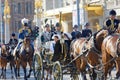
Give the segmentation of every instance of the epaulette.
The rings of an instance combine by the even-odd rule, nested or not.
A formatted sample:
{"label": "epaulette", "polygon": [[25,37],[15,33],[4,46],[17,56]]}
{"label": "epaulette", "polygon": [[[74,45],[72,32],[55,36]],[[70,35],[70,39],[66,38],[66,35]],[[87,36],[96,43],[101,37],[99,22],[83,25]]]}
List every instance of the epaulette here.
{"label": "epaulette", "polygon": [[31,33],[31,31],[32,30],[28,29],[28,32]]}
{"label": "epaulette", "polygon": [[21,29],[23,28],[19,29],[19,33],[21,33],[23,29]]}

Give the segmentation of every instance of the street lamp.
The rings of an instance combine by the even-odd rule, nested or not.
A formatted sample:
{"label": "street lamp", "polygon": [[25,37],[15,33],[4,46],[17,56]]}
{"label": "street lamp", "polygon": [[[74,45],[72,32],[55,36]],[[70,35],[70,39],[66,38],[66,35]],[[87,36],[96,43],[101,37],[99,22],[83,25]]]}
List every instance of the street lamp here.
{"label": "street lamp", "polygon": [[41,47],[41,36],[42,32],[41,23],[41,19],[43,10],[42,5],[42,0],[35,0],[35,8],[34,13],[35,11],[34,20],[34,21],[37,27],[38,25],[39,29],[39,37],[36,39],[35,44],[36,47],[39,48]]}
{"label": "street lamp", "polygon": [[6,45],[9,41],[10,37],[10,32],[8,31],[10,31],[9,27],[10,17],[11,19],[10,12],[10,8],[8,2],[8,0],[5,0],[4,15],[4,19],[5,25],[5,43]]}

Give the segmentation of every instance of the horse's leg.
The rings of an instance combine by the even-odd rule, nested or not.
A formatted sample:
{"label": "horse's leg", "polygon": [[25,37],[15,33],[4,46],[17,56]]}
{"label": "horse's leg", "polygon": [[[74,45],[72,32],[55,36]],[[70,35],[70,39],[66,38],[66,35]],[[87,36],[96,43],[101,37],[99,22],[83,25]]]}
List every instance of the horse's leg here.
{"label": "horse's leg", "polygon": [[12,76],[11,77],[13,78],[13,72],[11,60],[10,62],[11,74]]}
{"label": "horse's leg", "polygon": [[119,58],[115,61],[116,63],[116,68],[117,72],[116,74],[116,78],[117,80],[120,76],[120,58]]}
{"label": "horse's leg", "polygon": [[103,69],[104,73],[104,80],[108,79],[107,78],[107,74],[109,69],[109,64],[107,64],[106,63],[112,58],[110,56],[105,50],[102,54],[102,58],[103,64],[105,64],[107,65],[104,66],[104,71]]}
{"label": "horse's leg", "polygon": [[3,69],[3,79],[6,79],[6,67],[3,67],[2,71]]}
{"label": "horse's leg", "polygon": [[25,67],[23,68],[24,72],[24,79],[27,80],[26,73],[26,68]]}
{"label": "horse's leg", "polygon": [[32,59],[28,61],[28,63],[30,67],[29,73],[27,77],[27,78],[31,78],[30,77],[32,70]]}
{"label": "horse's leg", "polygon": [[1,68],[2,72],[1,73],[1,78],[3,78],[4,68],[2,66],[2,70]]}

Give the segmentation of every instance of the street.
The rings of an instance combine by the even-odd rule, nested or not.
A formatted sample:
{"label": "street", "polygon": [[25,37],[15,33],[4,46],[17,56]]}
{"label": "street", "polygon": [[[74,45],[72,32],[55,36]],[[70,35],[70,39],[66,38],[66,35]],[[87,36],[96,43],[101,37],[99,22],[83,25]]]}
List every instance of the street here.
{"label": "street", "polygon": [[[15,79],[15,76],[13,79],[12,76],[11,71],[9,65],[10,64],[8,64],[6,72],[6,79],[0,79],[1,80],[24,80],[24,73],[22,67],[20,70],[20,78],[19,79]],[[70,80],[70,75],[63,75],[63,80]],[[114,68],[111,74],[112,74],[111,78],[112,76],[112,80],[116,80],[114,79],[116,72]],[[33,73],[32,71],[31,77],[27,79],[30,80],[35,80]],[[87,80],[91,80],[90,79],[88,75],[87,73]],[[27,72],[28,74],[29,67],[27,67]],[[109,76],[107,80],[110,80],[110,78]],[[1,71],[0,70],[0,72],[1,72]],[[79,75],[79,77],[80,77],[80,76]],[[53,79],[52,78],[52,80],[53,80]],[[119,80],[119,79],[118,78],[118,80]]]}

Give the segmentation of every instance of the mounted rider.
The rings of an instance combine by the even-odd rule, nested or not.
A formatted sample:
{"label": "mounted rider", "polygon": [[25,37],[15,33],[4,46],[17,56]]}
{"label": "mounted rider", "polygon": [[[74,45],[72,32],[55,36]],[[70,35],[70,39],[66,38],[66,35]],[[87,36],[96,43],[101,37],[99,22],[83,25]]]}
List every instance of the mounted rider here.
{"label": "mounted rider", "polygon": [[[17,46],[17,51],[19,51],[24,39],[26,36],[30,36],[31,34],[31,30],[28,26],[28,19],[25,18],[21,20],[22,25],[23,25],[21,29],[19,31],[19,42]],[[32,43],[31,45],[34,50]]]}
{"label": "mounted rider", "polygon": [[12,33],[11,38],[12,39],[10,39],[8,44],[11,45],[12,45],[16,46],[18,43],[18,39],[16,37],[15,33]]}
{"label": "mounted rider", "polygon": [[18,39],[16,37],[15,33],[12,33],[11,38],[11,40],[10,38],[8,45],[9,43],[11,50],[10,48],[10,52],[16,47],[18,43]]}
{"label": "mounted rider", "polygon": [[114,10],[112,10],[109,12],[110,18],[106,20],[104,24],[105,28],[109,31],[109,34],[111,34],[115,33],[118,28],[119,24],[120,21],[117,19],[116,18],[116,11]]}

